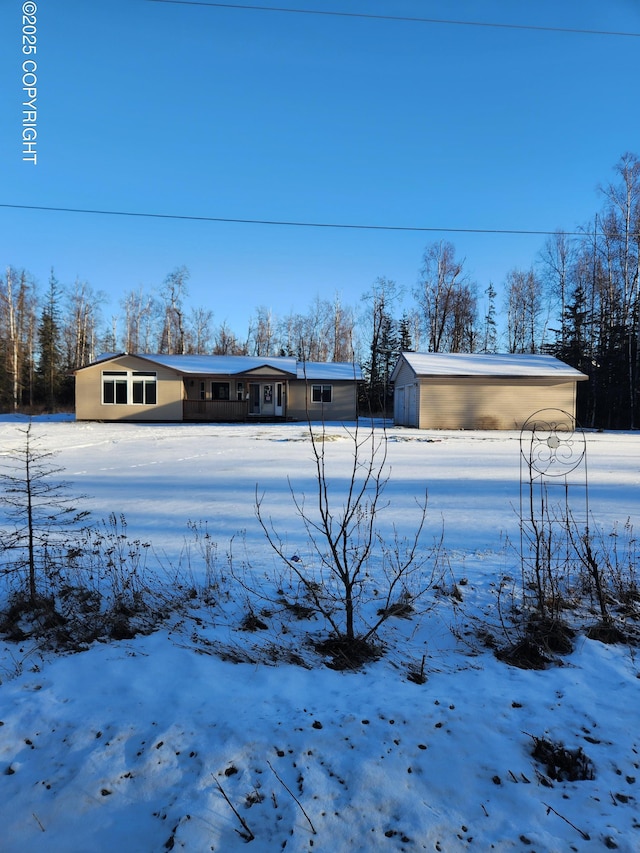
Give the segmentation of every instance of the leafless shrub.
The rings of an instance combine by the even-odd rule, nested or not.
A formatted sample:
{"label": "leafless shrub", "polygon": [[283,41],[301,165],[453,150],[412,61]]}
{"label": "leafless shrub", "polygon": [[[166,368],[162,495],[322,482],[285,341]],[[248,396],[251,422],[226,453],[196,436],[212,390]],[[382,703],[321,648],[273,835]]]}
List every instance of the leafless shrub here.
{"label": "leafless shrub", "polygon": [[638,587],[636,542],[631,522],[628,518],[622,528],[616,523],[609,534],[605,534],[601,528],[595,525],[572,538],[582,567],[581,586],[585,595],[594,603],[599,619],[598,624],[589,626],[588,634],[591,638],[610,643],[628,640],[639,641],[640,632],[635,624],[640,617],[640,591]]}
{"label": "leafless shrub", "polygon": [[540,738],[532,735],[533,742],[532,755],[537,761],[545,767],[546,775],[549,779],[556,781],[572,781],[593,780],[595,776],[595,769],[593,763],[580,747],[572,750],[565,747],[562,743],[554,742],[544,737]]}
{"label": "leafless shrub", "polygon": [[552,505],[545,490],[536,508],[531,501],[527,518],[521,518],[521,558],[523,603],[528,612],[533,612],[544,622],[561,622],[570,585],[572,570],[576,561],[571,547],[570,524],[571,519],[567,508],[561,504]]}
{"label": "leafless shrub", "polygon": [[38,595],[34,601],[23,587],[7,590],[6,604],[0,611],[0,631],[9,639],[33,639],[51,648],[77,650],[98,639],[128,639],[139,633],[151,633],[186,597],[184,589],[173,577],[169,582],[146,565],[150,544],[128,537],[125,517],[113,514],[98,525],[77,531],[72,543],[52,545],[46,550],[53,569],[46,572],[46,594]]}
{"label": "leafless shrub", "polygon": [[[214,606],[223,598],[228,598],[228,565],[226,571],[221,563],[218,546],[210,534],[206,521],[189,521],[187,526],[191,533],[191,537],[187,551],[187,562],[190,562],[191,552],[195,551],[204,570],[204,583],[194,580],[193,586],[196,593],[206,604]],[[198,575],[202,575],[201,570]]]}
{"label": "leafless shrub", "polygon": [[615,524],[608,534],[593,521],[581,528],[568,508],[560,506],[548,510],[535,525],[527,519],[524,524],[526,549],[522,561],[522,588],[501,583],[496,593],[501,632],[508,643],[497,646],[497,657],[513,665],[530,668],[545,667],[557,660],[556,656],[570,653],[573,649],[575,633],[582,632],[591,639],[607,643],[640,643],[640,592],[637,575],[637,545],[630,519],[623,525]]}

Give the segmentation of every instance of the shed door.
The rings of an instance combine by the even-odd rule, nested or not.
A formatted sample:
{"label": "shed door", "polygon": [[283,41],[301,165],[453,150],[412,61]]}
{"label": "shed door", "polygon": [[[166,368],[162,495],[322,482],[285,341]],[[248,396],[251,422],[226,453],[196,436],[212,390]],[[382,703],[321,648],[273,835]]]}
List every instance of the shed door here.
{"label": "shed door", "polygon": [[418,413],[417,400],[418,396],[417,391],[418,389],[416,385],[406,386],[405,400],[406,414],[405,424],[416,427],[418,426]]}
{"label": "shed door", "polygon": [[405,386],[396,388],[394,396],[394,420],[397,425],[406,425],[405,414]]}

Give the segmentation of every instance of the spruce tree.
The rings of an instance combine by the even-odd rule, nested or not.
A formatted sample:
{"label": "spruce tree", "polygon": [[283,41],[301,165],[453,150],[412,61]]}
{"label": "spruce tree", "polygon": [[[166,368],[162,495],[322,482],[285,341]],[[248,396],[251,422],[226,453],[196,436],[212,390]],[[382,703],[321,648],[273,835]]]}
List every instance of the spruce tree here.
{"label": "spruce tree", "polygon": [[38,340],[39,358],[36,372],[38,401],[44,406],[46,411],[51,413],[55,411],[59,403],[64,377],[62,358],[61,336],[58,310],[57,306],[60,298],[60,288],[52,269],[49,281],[49,289],[46,301],[42,312],[38,329]]}

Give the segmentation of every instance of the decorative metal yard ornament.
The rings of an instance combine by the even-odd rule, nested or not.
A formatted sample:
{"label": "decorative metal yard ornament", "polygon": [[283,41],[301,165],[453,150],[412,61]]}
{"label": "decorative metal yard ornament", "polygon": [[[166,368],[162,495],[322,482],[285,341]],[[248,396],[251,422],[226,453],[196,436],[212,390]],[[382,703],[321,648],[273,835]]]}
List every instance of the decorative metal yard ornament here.
{"label": "decorative metal yard ornament", "polygon": [[542,616],[554,618],[561,605],[563,587],[567,579],[577,567],[575,540],[588,535],[588,491],[586,445],[584,432],[575,423],[574,417],[562,409],[542,409],[532,414],[522,427],[520,435],[520,523],[521,557],[524,590],[531,590],[535,596],[535,608]]}
{"label": "decorative metal yard ornament", "polygon": [[586,446],[583,431],[575,426],[572,416],[561,409],[542,409],[531,415],[522,428],[520,438],[521,453],[528,465],[530,481],[539,477],[565,477],[577,469],[584,460],[586,470]]}

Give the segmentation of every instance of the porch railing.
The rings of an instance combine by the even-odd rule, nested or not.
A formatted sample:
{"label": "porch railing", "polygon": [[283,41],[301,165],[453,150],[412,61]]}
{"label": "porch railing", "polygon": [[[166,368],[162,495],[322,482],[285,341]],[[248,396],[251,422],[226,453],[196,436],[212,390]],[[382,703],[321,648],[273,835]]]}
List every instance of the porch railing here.
{"label": "porch railing", "polygon": [[246,421],[248,417],[248,401],[216,400],[183,400],[183,420],[188,421],[204,421],[213,422]]}

